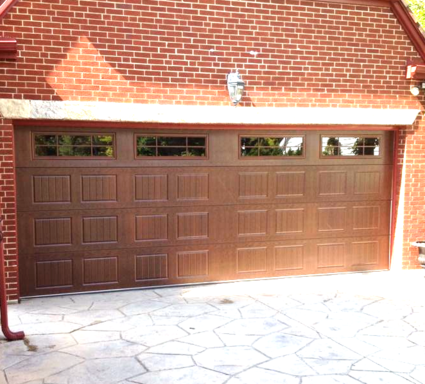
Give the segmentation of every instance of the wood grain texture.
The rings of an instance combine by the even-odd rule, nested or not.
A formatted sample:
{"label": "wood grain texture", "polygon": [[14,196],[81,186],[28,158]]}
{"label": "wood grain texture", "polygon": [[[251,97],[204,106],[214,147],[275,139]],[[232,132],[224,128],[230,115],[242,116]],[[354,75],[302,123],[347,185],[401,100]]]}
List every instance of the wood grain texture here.
{"label": "wood grain texture", "polygon": [[89,258],[85,259],[83,263],[84,269],[84,284],[87,285],[95,284],[114,283],[118,283],[118,261],[117,257],[109,257],[105,258]]}
{"label": "wood grain texture", "polygon": [[71,218],[53,218],[51,219],[35,219],[35,245],[38,246],[44,245],[42,246],[51,245],[49,246],[71,244],[72,233],[71,224]]}
{"label": "wood grain texture", "polygon": [[207,276],[208,274],[209,253],[206,249],[205,251],[195,251],[177,252],[177,265],[178,271],[177,273],[178,277],[188,277]]}
{"label": "wood grain texture", "polygon": [[[31,126],[17,131],[17,143],[26,155],[18,159],[20,165],[17,170],[19,251],[22,295],[37,295],[190,283],[195,282],[388,269],[392,172],[392,152],[391,133],[382,132],[381,158],[320,159],[318,149],[321,130],[302,132],[306,140],[306,157],[299,159],[238,159],[238,132],[231,130],[206,131],[209,137],[209,157],[205,159],[135,159],[133,137],[141,131],[134,129],[116,129],[116,160],[66,160],[66,162],[41,160],[35,163],[31,159],[31,147],[26,140],[31,137]],[[71,128],[77,133],[84,128]]]}
{"label": "wood grain texture", "polygon": [[70,176],[33,176],[34,200],[35,203],[63,203],[70,202],[71,195],[70,184],[71,186]]}
{"label": "wood grain texture", "polygon": [[87,217],[83,218],[83,242],[87,243],[116,242],[118,239],[118,221],[117,217],[111,216],[113,217]]}
{"label": "wood grain texture", "polygon": [[82,178],[82,201],[85,202],[115,201],[117,200],[117,180],[116,175],[101,175],[103,176],[83,175]]}
{"label": "wood grain texture", "polygon": [[168,279],[168,254],[159,254],[157,255],[140,255],[136,256],[135,277],[135,281],[141,281],[161,279]]}
{"label": "wood grain texture", "polygon": [[72,287],[73,283],[73,264],[72,260],[60,260],[56,261],[40,261],[35,264],[36,268],[36,288],[45,288]]}

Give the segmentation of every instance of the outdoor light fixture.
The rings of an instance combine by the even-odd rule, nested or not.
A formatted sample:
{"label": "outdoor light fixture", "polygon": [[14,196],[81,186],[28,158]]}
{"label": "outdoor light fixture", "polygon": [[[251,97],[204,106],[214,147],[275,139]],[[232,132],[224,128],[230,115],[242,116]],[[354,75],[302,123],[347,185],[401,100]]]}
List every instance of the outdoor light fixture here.
{"label": "outdoor light fixture", "polygon": [[242,80],[238,71],[237,69],[236,72],[231,72],[227,74],[227,86],[230,98],[234,106],[236,106],[241,100],[244,90],[245,84],[243,80]]}
{"label": "outdoor light fixture", "polygon": [[414,96],[418,96],[420,93],[420,91],[425,89],[425,83],[421,83],[421,84],[414,86],[413,85],[410,89],[411,94]]}

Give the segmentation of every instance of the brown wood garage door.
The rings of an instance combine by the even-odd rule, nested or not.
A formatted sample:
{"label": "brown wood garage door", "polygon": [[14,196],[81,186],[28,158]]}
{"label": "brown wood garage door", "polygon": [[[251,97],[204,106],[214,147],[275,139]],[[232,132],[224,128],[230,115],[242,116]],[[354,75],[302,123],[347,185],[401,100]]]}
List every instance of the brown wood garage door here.
{"label": "brown wood garage door", "polygon": [[379,131],[374,132],[292,131],[196,131],[113,129],[64,129],[18,127],[16,132],[18,195],[18,222],[21,292],[23,296],[239,279],[388,269],[392,162],[392,133]]}

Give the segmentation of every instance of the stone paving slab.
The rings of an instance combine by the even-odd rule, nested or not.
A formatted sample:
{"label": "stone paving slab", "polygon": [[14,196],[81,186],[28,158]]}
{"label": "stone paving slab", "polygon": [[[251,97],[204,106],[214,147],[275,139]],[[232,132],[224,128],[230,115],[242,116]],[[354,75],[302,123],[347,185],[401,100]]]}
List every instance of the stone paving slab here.
{"label": "stone paving slab", "polygon": [[270,280],[86,294],[25,300],[9,307],[12,330],[24,330],[27,336],[24,341],[7,342],[0,336],[0,384],[256,384],[264,383],[271,384],[425,384],[425,271],[406,271],[400,273],[384,272],[289,278]]}

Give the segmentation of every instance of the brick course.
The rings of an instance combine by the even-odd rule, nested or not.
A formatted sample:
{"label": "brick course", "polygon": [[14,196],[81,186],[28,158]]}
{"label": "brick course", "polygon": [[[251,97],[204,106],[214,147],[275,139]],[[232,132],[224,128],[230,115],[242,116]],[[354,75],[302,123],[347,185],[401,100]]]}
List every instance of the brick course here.
{"label": "brick course", "polygon": [[[421,58],[389,8],[296,0],[262,0],[242,1],[220,0],[148,0],[84,1],[62,0],[22,1],[1,22],[3,34],[18,39],[19,59],[15,62],[0,61],[0,98],[90,101],[193,105],[229,105],[225,76],[232,69],[239,68],[247,88],[240,107],[313,107],[376,108],[422,108],[418,99],[409,93],[409,82],[404,79],[405,60]],[[424,123],[419,120],[415,126],[401,131],[399,161],[408,163],[405,187],[405,219],[403,268],[415,268],[417,251],[408,244],[422,235],[425,192],[420,180],[423,170]],[[5,217],[7,267],[10,298],[17,298],[16,275],[16,229],[13,151],[13,131],[11,122],[0,120],[1,208]],[[249,51],[259,52],[255,57]]]}
{"label": "brick course", "polygon": [[[2,64],[0,97],[33,99],[212,105],[228,105],[225,77],[229,70],[239,68],[248,86],[242,106],[317,107],[416,107],[416,99],[411,97],[402,73],[407,59],[419,57],[390,9],[311,1],[234,1],[194,0],[172,1],[119,1],[110,2],[90,1],[51,1],[21,1],[3,22],[5,34],[17,38],[21,58],[15,63]],[[258,51],[258,56],[251,56],[250,51]]]}
{"label": "brick course", "polygon": [[11,122],[0,118],[0,207],[3,221],[2,224],[3,233],[5,238],[3,247],[6,264],[5,263],[6,277],[6,284],[8,292],[8,299],[13,300],[18,299],[18,282],[17,259],[17,231],[16,208],[16,192],[15,179],[14,156],[13,127]]}

